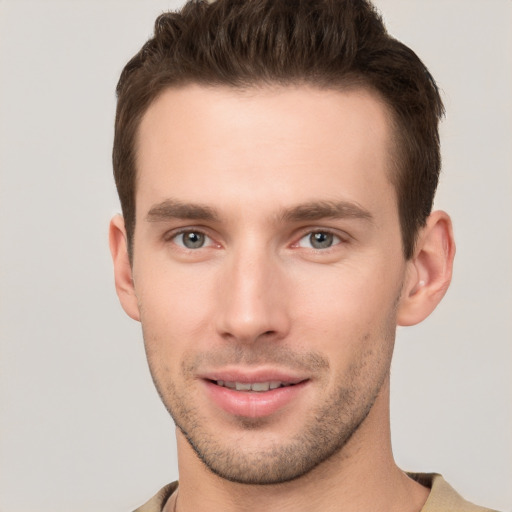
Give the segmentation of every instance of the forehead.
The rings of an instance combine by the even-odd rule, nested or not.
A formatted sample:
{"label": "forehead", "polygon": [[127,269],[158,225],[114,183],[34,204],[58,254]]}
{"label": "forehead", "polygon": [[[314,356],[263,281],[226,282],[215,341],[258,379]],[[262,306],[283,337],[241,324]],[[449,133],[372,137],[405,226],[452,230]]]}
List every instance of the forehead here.
{"label": "forehead", "polygon": [[137,211],[143,213],[154,202],[177,196],[179,200],[205,203],[238,200],[250,205],[253,198],[266,197],[266,204],[306,201],[316,199],[363,201],[371,203],[383,197],[395,204],[394,190],[389,179],[392,131],[389,113],[377,95],[363,89],[340,91],[318,89],[304,86],[252,88],[241,90],[224,87],[206,87],[193,85],[166,90],[152,103],[141,121],[137,139]]}

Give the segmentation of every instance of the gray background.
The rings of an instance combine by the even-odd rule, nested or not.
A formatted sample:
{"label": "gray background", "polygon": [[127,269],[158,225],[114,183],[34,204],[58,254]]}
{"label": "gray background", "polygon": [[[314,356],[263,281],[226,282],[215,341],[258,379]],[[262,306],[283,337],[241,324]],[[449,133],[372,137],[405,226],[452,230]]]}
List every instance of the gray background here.
{"label": "gray background", "polygon": [[[173,425],[156,396],[146,366],[139,325],[126,317],[117,303],[107,245],[108,219],[119,209],[112,179],[110,158],[115,101],[114,88],[123,65],[151,34],[155,15],[177,3],[153,0],[59,1],[0,0],[0,464],[0,512],[127,511],[142,503],[162,485],[177,477]],[[512,195],[512,1],[501,0],[377,0],[391,32],[419,53],[441,86],[448,113],[442,128],[444,169],[436,205],[452,213],[458,246],[453,286],[437,311],[420,326],[400,330],[393,369],[392,414],[394,452],[403,469],[441,472],[467,498],[504,511],[512,511],[512,214],[510,202]]]}

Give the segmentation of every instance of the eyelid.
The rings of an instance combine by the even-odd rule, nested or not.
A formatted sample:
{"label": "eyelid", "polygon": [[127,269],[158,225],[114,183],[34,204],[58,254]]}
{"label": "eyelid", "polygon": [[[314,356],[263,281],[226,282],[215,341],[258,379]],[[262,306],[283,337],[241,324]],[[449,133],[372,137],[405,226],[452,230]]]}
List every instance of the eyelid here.
{"label": "eyelid", "polygon": [[[339,241],[335,242],[332,246],[324,249],[320,249],[310,248],[311,250],[319,252],[327,252],[339,245],[350,243],[354,238],[344,231],[335,228],[316,226],[310,226],[298,229],[293,237],[294,242],[289,247],[295,248],[300,247],[299,243],[305,237],[315,233],[329,233],[336,237]],[[211,234],[211,229],[202,226],[187,225],[167,230],[162,236],[162,240],[166,243],[173,242],[175,238],[184,233],[196,232],[204,235],[208,241],[204,246],[197,249],[190,249],[174,242],[174,244],[186,251],[197,251],[201,249],[214,247],[221,248],[222,244],[218,242],[215,236]]]}
{"label": "eyelid", "polygon": [[[304,248],[309,250],[313,250],[317,252],[325,252],[333,249],[341,243],[343,242],[337,235],[327,232],[324,234],[331,234],[333,238],[332,245],[325,247],[314,247],[311,243],[310,238],[316,233],[323,233],[325,232],[320,232],[312,232],[303,236],[299,239],[297,243],[297,247]],[[301,245],[302,240],[306,240],[308,241],[307,245]]]}
{"label": "eyelid", "polygon": [[[164,233],[163,238],[164,242],[173,242],[177,246],[184,250],[189,251],[198,251],[196,250],[212,247],[219,247],[221,246],[210,234],[208,229],[196,226],[182,226],[182,227],[171,229]],[[201,247],[196,249],[192,249],[188,248],[181,244],[176,243],[175,239],[180,235],[191,232],[196,233],[203,234],[208,241],[205,245]]]}
{"label": "eyelid", "polygon": [[350,242],[352,238],[350,235],[343,231],[340,231],[336,229],[325,227],[307,227],[309,228],[304,228],[299,231],[298,235],[293,238],[297,241],[292,243],[291,247],[300,247],[299,242],[306,237],[311,235],[315,233],[326,233],[330,234],[339,239],[339,242],[334,243],[332,246],[325,249],[320,249],[310,248],[313,250],[321,252],[325,252],[336,247],[341,244],[346,244]]}

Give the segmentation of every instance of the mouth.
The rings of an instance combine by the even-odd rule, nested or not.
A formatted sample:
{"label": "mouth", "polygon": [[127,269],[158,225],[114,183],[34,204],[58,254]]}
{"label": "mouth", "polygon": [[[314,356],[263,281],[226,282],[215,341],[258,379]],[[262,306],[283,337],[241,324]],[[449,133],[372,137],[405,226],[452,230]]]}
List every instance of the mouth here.
{"label": "mouth", "polygon": [[257,392],[259,393],[277,389],[296,385],[298,383],[278,381],[256,382],[241,382],[231,381],[217,380],[215,381],[211,380],[209,381],[218,386],[233,390],[239,391],[252,392]]}
{"label": "mouth", "polygon": [[308,393],[310,378],[298,378],[272,372],[266,375],[261,374],[245,375],[237,372],[232,374],[228,373],[224,375],[211,375],[202,379],[205,385],[205,390],[211,401],[212,405],[221,409],[230,416],[253,418],[269,417],[276,413],[286,410],[295,404],[299,404]]}

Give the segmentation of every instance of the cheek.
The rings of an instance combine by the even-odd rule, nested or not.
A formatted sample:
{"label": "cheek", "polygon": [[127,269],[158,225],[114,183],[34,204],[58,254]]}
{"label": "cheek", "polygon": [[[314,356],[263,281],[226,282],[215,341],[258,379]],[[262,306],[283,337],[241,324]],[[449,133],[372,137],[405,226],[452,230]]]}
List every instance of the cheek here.
{"label": "cheek", "polygon": [[148,357],[152,355],[161,359],[169,360],[171,365],[179,358],[181,353],[191,346],[200,346],[205,331],[211,323],[212,313],[211,287],[203,275],[199,272],[184,271],[179,269],[171,269],[156,265],[151,268],[159,268],[158,272],[146,272],[137,276],[135,289],[138,298],[145,343]]}
{"label": "cheek", "polygon": [[360,326],[369,325],[383,318],[387,318],[389,309],[394,307],[402,285],[401,273],[395,268],[388,268],[384,265],[372,266],[361,262],[360,266],[350,265],[341,265],[336,268],[310,268],[307,272],[297,273],[290,278],[295,281],[294,292],[298,306],[306,316],[318,320],[320,328],[327,328],[334,323],[350,326]]}
{"label": "cheek", "polygon": [[327,276],[322,276],[318,273],[315,278],[303,283],[304,290],[296,295],[298,299],[295,320],[300,331],[296,331],[300,339],[307,343],[312,340],[319,344],[316,349],[323,351],[345,367],[351,364],[353,360],[361,357],[362,352],[372,350],[386,350],[384,346],[392,346],[396,327],[396,306],[401,287],[399,275],[377,278],[378,272],[370,272],[357,269],[343,268]]}
{"label": "cheek", "polygon": [[213,276],[210,270],[199,264],[180,265],[171,261],[164,257],[152,260],[148,257],[147,262],[139,272],[135,272],[135,288],[139,304],[145,317],[153,322],[157,320],[175,325],[193,318],[200,322],[200,312],[205,311],[205,306],[211,302],[212,280]]}

